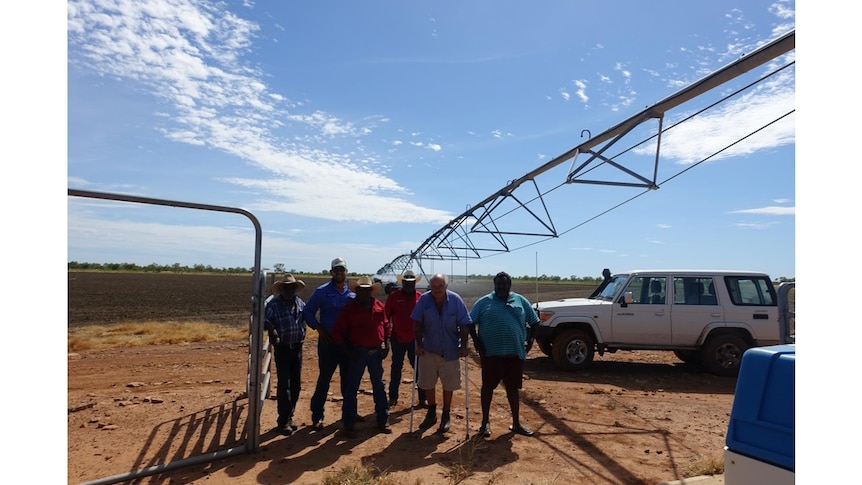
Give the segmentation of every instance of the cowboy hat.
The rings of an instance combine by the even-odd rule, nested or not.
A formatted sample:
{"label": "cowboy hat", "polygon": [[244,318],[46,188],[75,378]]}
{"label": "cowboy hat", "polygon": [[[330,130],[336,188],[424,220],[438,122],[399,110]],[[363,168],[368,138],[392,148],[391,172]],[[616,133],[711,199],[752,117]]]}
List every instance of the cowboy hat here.
{"label": "cowboy hat", "polygon": [[277,280],[272,286],[271,288],[274,295],[280,294],[281,285],[286,284],[292,284],[296,285],[296,293],[300,292],[305,287],[305,283],[301,280],[297,279],[291,274],[286,274],[281,280]]}
{"label": "cowboy hat", "polygon": [[367,276],[362,276],[355,280],[348,280],[348,287],[350,291],[355,292],[358,287],[372,288],[373,293],[382,289],[382,284],[379,282],[372,282],[371,278]]}
{"label": "cowboy hat", "polygon": [[411,282],[409,281],[417,282],[421,281],[421,276],[417,277],[412,270],[406,270],[403,274],[398,276],[398,280],[404,282],[404,281]]}

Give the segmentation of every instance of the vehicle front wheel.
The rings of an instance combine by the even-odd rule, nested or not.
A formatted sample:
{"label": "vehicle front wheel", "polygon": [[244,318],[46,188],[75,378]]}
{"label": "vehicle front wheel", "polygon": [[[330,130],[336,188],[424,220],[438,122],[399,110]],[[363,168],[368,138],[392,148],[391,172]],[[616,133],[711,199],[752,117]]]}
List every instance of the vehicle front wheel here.
{"label": "vehicle front wheel", "polygon": [[711,373],[722,376],[737,376],[739,371],[743,354],[750,346],[746,340],[737,335],[731,334],[720,334],[709,338],[703,346],[702,351],[702,363]]}
{"label": "vehicle front wheel", "polygon": [[592,362],[594,354],[595,344],[590,335],[583,331],[579,330],[571,330],[563,333],[556,338],[552,345],[552,357],[556,365],[565,370],[573,371],[587,368]]}
{"label": "vehicle front wheel", "polygon": [[546,356],[551,357],[552,357],[552,346],[550,342],[545,340],[536,340],[536,342],[539,348]]}

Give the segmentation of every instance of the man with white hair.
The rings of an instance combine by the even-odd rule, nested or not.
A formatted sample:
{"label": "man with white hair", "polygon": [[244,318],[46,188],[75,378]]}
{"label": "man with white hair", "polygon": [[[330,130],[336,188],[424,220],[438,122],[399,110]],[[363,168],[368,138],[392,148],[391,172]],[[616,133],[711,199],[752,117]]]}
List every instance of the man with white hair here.
{"label": "man with white hair", "polygon": [[427,415],[419,426],[420,430],[428,429],[437,422],[436,411],[436,383],[439,378],[443,389],[443,403],[441,421],[437,432],[441,434],[449,431],[451,405],[454,390],[461,389],[461,378],[460,359],[467,356],[468,327],[473,324],[463,299],[455,292],[448,290],[448,280],[445,275],[438,273],[429,278],[430,291],[424,293],[417,302],[411,316],[414,321],[414,330],[416,342],[416,352],[419,357],[418,386],[425,390],[428,404]]}

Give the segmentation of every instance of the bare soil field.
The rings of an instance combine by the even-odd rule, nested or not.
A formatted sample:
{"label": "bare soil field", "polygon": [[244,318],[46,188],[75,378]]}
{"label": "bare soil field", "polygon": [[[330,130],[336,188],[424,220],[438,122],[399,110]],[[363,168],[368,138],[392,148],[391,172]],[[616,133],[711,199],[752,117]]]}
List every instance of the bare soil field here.
{"label": "bare soil field", "polygon": [[[532,438],[509,433],[510,415],[502,386],[495,393],[491,411],[491,438],[476,437],[480,421],[478,355],[470,355],[468,392],[455,392],[452,429],[442,437],[430,431],[410,433],[410,367],[407,363],[399,403],[391,411],[392,434],[378,434],[373,425],[373,406],[369,384],[359,399],[359,412],[369,420],[358,425],[359,438],[349,439],[341,435],[337,374],[331,386],[325,428],[317,432],[310,427],[309,401],[317,376],[315,340],[305,342],[302,387],[296,416],[299,429],[288,437],[275,433],[275,400],[267,399],[261,412],[261,446],[256,453],[220,453],[246,446],[249,401],[247,396],[248,340],[70,351],[68,357],[68,483],[84,483],[148,468],[156,472],[133,483],[320,484],[346,467],[355,466],[387,474],[400,484],[654,484],[701,474],[696,468],[720,462],[736,379],[712,376],[699,368],[682,363],[671,352],[621,352],[599,356],[591,369],[578,373],[561,372],[537,347],[528,355],[521,408],[522,420],[537,432]],[[81,273],[69,273],[69,327],[116,324],[133,321],[204,320],[226,325],[248,326],[251,303],[251,276]],[[588,294],[590,289],[563,285],[539,285],[540,300]],[[491,282],[450,285],[471,306],[479,296],[492,290]],[[218,459],[161,472],[165,463],[218,452]],[[536,283],[516,284],[514,289],[532,301],[536,299]],[[305,278],[304,300],[324,278]],[[418,409],[413,414],[414,431],[426,412]],[[273,365],[273,389],[278,384]]]}

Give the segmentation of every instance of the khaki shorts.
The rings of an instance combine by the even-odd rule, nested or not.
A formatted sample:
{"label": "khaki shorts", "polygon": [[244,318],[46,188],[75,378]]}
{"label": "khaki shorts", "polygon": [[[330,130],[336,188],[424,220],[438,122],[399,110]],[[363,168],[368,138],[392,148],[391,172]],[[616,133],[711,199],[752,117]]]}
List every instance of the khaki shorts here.
{"label": "khaki shorts", "polygon": [[449,361],[444,360],[443,356],[431,353],[426,351],[424,355],[418,357],[418,380],[417,384],[420,389],[430,390],[434,388],[439,377],[444,391],[453,391],[461,388],[461,382],[460,359]]}

